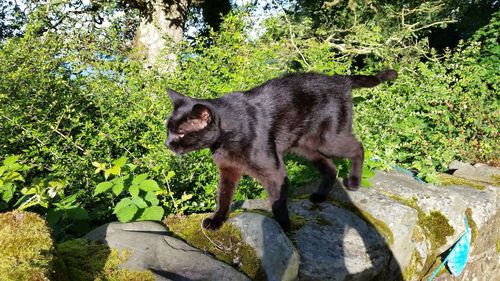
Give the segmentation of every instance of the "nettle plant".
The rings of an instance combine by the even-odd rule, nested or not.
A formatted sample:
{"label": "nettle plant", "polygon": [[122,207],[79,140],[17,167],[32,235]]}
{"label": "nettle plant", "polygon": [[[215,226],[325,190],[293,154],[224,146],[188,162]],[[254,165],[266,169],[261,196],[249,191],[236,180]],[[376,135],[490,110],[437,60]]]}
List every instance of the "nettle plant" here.
{"label": "nettle plant", "polygon": [[[108,169],[109,165],[97,162],[92,163],[96,168],[95,173],[103,172],[106,181],[97,184],[93,196],[96,196],[102,193],[111,192],[111,196],[118,198],[127,193],[130,196],[124,197],[114,206],[113,214],[117,216],[118,220],[122,222],[150,220],[157,221],[161,220],[164,214],[164,210],[157,196],[166,194],[167,192],[161,188],[155,180],[149,178],[147,173],[135,174],[134,171],[137,166],[133,164],[127,163],[127,157],[122,157],[112,162]],[[173,171],[167,175],[166,181],[169,181],[174,175]]]}

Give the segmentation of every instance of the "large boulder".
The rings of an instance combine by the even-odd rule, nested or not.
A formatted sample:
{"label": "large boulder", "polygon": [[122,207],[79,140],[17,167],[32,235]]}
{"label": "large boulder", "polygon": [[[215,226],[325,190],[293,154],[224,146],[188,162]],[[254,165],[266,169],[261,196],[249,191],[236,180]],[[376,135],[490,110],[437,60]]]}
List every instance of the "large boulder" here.
{"label": "large boulder", "polygon": [[122,224],[124,223],[113,222],[99,227],[86,235],[87,239],[100,241],[107,244],[112,248],[121,249],[130,251],[130,258],[121,266],[132,269],[147,269],[153,272],[157,280],[250,280],[246,276],[232,267],[210,256],[178,239],[168,236],[165,227],[157,223],[151,222],[137,222]]}
{"label": "large boulder", "polygon": [[389,266],[390,258],[389,248],[384,238],[375,228],[353,212],[327,202],[316,205],[305,199],[291,203],[290,208],[295,220],[302,217],[304,224],[293,233],[292,238],[296,243],[301,257],[300,272],[300,280],[371,280],[384,273]]}
{"label": "large boulder", "polygon": [[442,252],[451,246],[461,235],[465,230],[464,217],[468,209],[470,209],[471,217],[479,230],[498,208],[498,195],[500,194],[498,188],[490,186],[486,186],[484,190],[463,186],[436,186],[419,183],[412,178],[405,174],[393,172],[389,173],[385,172],[378,172],[371,180],[373,184],[373,191],[388,195],[397,200],[408,203],[413,202],[413,207],[427,215],[439,213],[443,215],[453,230],[451,235],[446,236],[446,243],[439,245],[438,252]]}
{"label": "large boulder", "polygon": [[466,163],[458,161],[454,161],[450,164],[449,169],[453,171],[453,175],[463,178],[468,179],[479,181],[495,185],[500,185],[500,169],[493,167],[488,166],[484,164],[480,163],[473,165]]}
{"label": "large boulder", "polygon": [[260,260],[268,281],[291,281],[297,279],[299,267],[299,256],[297,251],[291,242],[276,221],[268,217],[259,214],[245,212],[231,219],[230,222],[240,230],[243,241],[253,247]]}

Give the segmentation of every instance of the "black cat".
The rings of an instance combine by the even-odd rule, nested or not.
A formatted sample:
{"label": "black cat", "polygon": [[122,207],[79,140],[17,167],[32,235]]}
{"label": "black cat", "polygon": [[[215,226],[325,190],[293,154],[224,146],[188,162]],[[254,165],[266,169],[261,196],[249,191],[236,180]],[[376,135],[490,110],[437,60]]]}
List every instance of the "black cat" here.
{"label": "black cat", "polygon": [[336,75],[332,76],[313,73],[297,73],[274,79],[245,92],[234,92],[219,98],[207,100],[191,98],[170,90],[168,92],[174,107],[173,114],[167,121],[168,132],[167,147],[176,153],[181,154],[209,147],[220,173],[217,209],[211,218],[206,218],[203,222],[203,228],[214,230],[219,228],[228,217],[229,209],[235,189],[241,177],[246,174],[255,178],[266,188],[274,216],[284,230],[288,229],[290,225],[287,206],[287,190],[288,180],[283,159],[284,152],[290,151],[306,157],[319,169],[323,176],[322,181],[317,191],[310,196],[311,202],[323,202],[332,188],[336,175],[336,168],[329,158],[335,157],[348,158],[352,164],[350,176],[344,180],[344,184],[350,191],[359,189],[363,160],[363,146],[352,133],[352,107],[351,88],[372,87],[385,81],[395,79],[398,74],[393,70],[385,70],[374,76],[355,75],[343,76]]}

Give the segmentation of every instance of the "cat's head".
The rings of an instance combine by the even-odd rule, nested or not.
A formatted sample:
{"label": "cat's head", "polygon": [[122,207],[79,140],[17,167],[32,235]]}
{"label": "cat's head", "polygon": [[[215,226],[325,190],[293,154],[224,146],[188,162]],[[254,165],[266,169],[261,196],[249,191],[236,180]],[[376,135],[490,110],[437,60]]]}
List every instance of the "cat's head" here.
{"label": "cat's head", "polygon": [[220,135],[215,109],[209,102],[184,96],[172,90],[167,90],[174,109],[172,115],[168,118],[167,123],[168,137],[165,143],[166,146],[175,153],[182,154],[209,147],[216,143]]}

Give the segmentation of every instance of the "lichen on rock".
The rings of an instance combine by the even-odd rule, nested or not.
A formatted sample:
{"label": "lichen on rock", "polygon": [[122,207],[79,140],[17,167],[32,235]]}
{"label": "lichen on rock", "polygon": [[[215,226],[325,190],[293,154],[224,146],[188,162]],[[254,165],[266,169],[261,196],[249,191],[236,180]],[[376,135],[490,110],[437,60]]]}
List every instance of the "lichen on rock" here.
{"label": "lichen on rock", "polygon": [[172,216],[165,218],[164,222],[168,228],[176,236],[182,239],[194,247],[210,253],[218,259],[228,264],[237,266],[247,275],[253,280],[263,280],[265,275],[263,269],[261,268],[260,261],[252,247],[242,241],[240,231],[233,225],[226,223],[217,231],[211,231],[205,230],[201,227],[201,223],[204,218],[209,216],[209,214],[194,214],[187,216]]}

